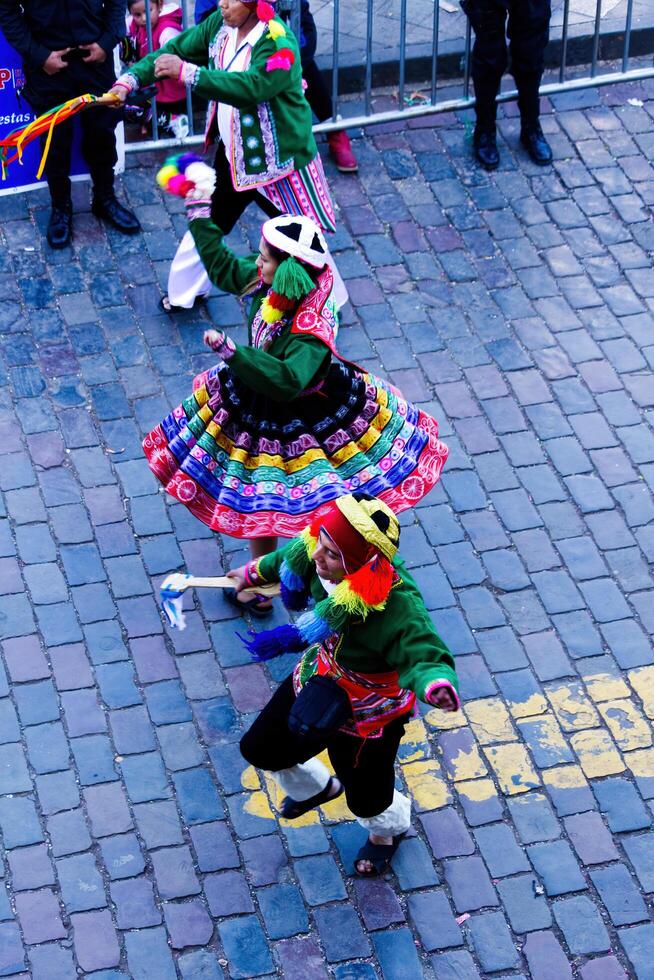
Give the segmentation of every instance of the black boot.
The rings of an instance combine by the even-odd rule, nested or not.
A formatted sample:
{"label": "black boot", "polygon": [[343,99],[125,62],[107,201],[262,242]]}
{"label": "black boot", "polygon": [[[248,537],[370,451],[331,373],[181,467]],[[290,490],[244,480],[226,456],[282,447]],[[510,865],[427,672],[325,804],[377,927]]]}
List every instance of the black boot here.
{"label": "black boot", "polygon": [[112,190],[110,193],[94,194],[91,210],[93,214],[109,223],[123,234],[137,234],[141,229],[140,224],[134,213],[122,205],[117,199]]}
{"label": "black boot", "polygon": [[497,169],[500,160],[497,146],[495,126],[491,129],[481,129],[477,126],[474,132],[473,141],[473,145],[476,158],[483,168],[489,171]]}
{"label": "black boot", "polygon": [[540,166],[545,166],[551,164],[553,159],[552,151],[544,135],[539,122],[529,124],[522,123],[520,138],[521,142],[527,151],[532,161]]}
{"label": "black boot", "polygon": [[56,249],[62,249],[70,244],[72,235],[72,205],[70,201],[57,204],[53,203],[49,222],[46,234],[47,240],[51,248]]}

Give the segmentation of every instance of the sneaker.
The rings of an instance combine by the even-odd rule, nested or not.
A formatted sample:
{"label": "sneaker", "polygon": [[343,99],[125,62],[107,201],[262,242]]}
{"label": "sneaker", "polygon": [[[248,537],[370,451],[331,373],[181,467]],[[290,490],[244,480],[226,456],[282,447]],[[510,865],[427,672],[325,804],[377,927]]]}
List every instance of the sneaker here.
{"label": "sneaker", "polygon": [[545,166],[551,164],[553,159],[552,151],[544,135],[540,124],[538,123],[521,128],[520,140],[533,162],[540,166]]}
{"label": "sneaker", "polygon": [[499,153],[497,146],[495,129],[491,130],[475,130],[473,140],[473,145],[476,158],[483,168],[489,171],[497,169],[500,160]]}
{"label": "sneaker", "polygon": [[330,155],[334,161],[338,170],[344,173],[352,173],[358,171],[358,163],[351,146],[350,140],[345,130],[330,132],[327,135],[327,139]]}

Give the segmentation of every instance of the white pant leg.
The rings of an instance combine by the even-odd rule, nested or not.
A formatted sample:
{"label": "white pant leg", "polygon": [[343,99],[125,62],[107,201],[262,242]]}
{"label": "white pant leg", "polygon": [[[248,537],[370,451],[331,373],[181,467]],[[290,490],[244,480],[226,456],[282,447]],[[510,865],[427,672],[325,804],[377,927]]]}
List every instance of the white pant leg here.
{"label": "white pant leg", "polygon": [[391,805],[379,814],[369,818],[357,818],[360,825],[373,834],[386,837],[401,835],[409,829],[411,822],[411,802],[409,798],[395,790]]}
{"label": "white pant leg", "polygon": [[330,777],[329,771],[322,762],[314,758],[290,768],[271,773],[283,792],[297,802],[301,802],[310,798],[321,792],[326,787]]}
{"label": "white pant leg", "polygon": [[168,297],[172,305],[190,309],[198,296],[207,296],[211,290],[211,284],[191,234],[188,230],[183,237],[171,264],[168,280]]}

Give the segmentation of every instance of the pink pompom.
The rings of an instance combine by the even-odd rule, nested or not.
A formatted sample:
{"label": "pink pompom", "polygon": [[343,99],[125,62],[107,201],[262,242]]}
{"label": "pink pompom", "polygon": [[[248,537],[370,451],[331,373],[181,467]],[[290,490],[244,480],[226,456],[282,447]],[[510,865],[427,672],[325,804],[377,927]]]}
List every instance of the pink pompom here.
{"label": "pink pompom", "polygon": [[267,22],[274,18],[275,14],[274,8],[264,0],[258,0],[256,10],[257,16],[260,21]]}
{"label": "pink pompom", "polygon": [[268,72],[277,69],[288,71],[296,59],[292,51],[286,47],[285,48],[278,51],[267,60],[266,65],[266,71]]}
{"label": "pink pompom", "polygon": [[187,182],[185,178],[182,174],[178,174],[170,178],[167,187],[169,193],[180,196],[184,196],[181,189],[184,183]]}

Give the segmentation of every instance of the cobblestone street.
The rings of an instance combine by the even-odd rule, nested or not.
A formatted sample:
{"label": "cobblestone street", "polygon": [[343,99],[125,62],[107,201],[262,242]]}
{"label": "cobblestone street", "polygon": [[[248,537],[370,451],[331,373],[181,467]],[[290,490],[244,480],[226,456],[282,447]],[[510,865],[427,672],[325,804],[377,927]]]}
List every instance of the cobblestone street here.
{"label": "cobblestone street", "polygon": [[[541,120],[556,157],[553,169],[539,169],[521,152],[515,105],[501,109],[501,169],[490,175],[476,169],[465,133],[471,114],[433,116],[369,129],[355,141],[360,175],[344,176],[325,165],[341,213],[333,247],[351,297],[338,340],[341,353],[390,379],[437,418],[451,453],[441,482],[418,509],[403,515],[402,553],[415,574],[440,633],[456,654],[465,710],[453,716],[424,707],[402,744],[397,778],[413,797],[415,835],[402,842],[386,879],[354,879],[351,861],[365,835],[339,800],[293,823],[277,820],[275,791],[240,759],[239,738],[294,658],[253,665],[234,632],[244,624],[216,591],[200,590],[186,599],[188,628],[176,633],[162,623],[158,585],[171,570],[217,575],[246,556],[238,541],[219,538],[160,491],[141,454],[140,438],[190,391],[192,377],[215,361],[201,341],[210,318],[245,343],[244,317],[236,299],[216,293],[199,312],[170,316],[157,306],[184,225],[183,202],[161,193],[153,178],[162,154],[130,155],[121,191],[144,225],[144,235],[129,239],[106,229],[89,212],[89,185],[76,183],[73,251],[52,252],[46,246],[47,191],[0,198],[0,650],[0,975],[23,980],[175,980],[281,976],[289,980],[653,979],[654,627],[654,219],[654,81],[553,96]],[[260,216],[253,208],[230,241],[242,251],[258,240]]]}

